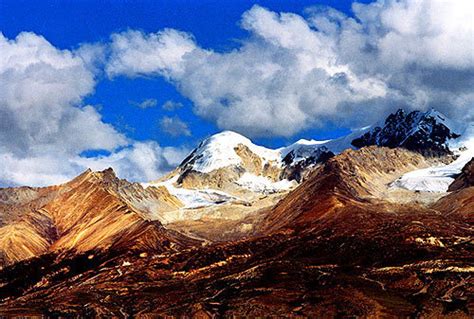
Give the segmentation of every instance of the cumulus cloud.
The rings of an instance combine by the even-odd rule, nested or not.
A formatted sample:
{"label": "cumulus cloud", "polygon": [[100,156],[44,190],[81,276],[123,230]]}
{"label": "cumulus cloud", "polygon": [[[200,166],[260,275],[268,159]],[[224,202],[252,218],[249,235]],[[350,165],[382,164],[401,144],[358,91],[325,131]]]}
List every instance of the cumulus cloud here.
{"label": "cumulus cloud", "polygon": [[474,116],[472,85],[474,79],[472,5],[469,0],[459,0],[454,2],[425,0],[415,1],[380,0],[370,4],[354,3],[354,18],[330,8],[318,7],[308,9],[305,17],[292,13],[277,13],[256,5],[242,15],[241,26],[250,33],[239,48],[226,52],[217,52],[199,47],[192,35],[169,29],[150,34],[128,31],[112,36],[112,56],[107,68],[109,76],[123,74],[127,76],[151,75],[164,77],[174,84],[181,93],[193,102],[196,114],[217,124],[220,128],[236,130],[252,136],[291,136],[305,129],[333,122],[348,126],[367,124],[400,107],[419,109],[434,107],[452,116]]}
{"label": "cumulus cloud", "polygon": [[2,164],[0,170],[0,187],[24,185],[33,186],[43,186],[56,184],[68,181],[72,177],[78,174],[86,168],[70,162],[69,158],[62,156],[55,156],[51,154],[23,156],[18,156],[14,154],[2,152],[0,158]]}
{"label": "cumulus cloud", "polygon": [[0,158],[2,165],[0,172],[0,185],[5,186],[27,185],[42,186],[57,184],[65,182],[89,168],[93,170],[103,170],[112,167],[118,176],[133,181],[146,182],[154,180],[175,168],[185,157],[189,153],[188,149],[181,147],[162,147],[154,141],[147,141],[143,142],[135,142],[106,156],[82,157],[78,155],[66,157],[53,154],[47,154],[34,156],[17,156],[11,153],[1,153]]}
{"label": "cumulus cloud", "polygon": [[178,116],[171,117],[165,116],[160,120],[160,127],[162,131],[169,134],[170,135],[175,137],[180,136],[191,136],[191,132],[186,122],[182,121]]}
{"label": "cumulus cloud", "polygon": [[157,33],[145,34],[139,31],[131,30],[118,34],[113,34],[111,48],[112,55],[109,63],[106,68],[106,72],[111,76],[118,74],[124,74],[132,76],[143,74],[158,73],[165,76],[179,74],[184,71],[182,61],[184,56],[195,48],[194,41],[190,35],[173,29],[166,29]]}
{"label": "cumulus cloud", "polygon": [[324,34],[336,40],[340,60],[349,63],[354,72],[361,74],[380,74],[390,91],[389,97],[378,103],[389,110],[399,106],[416,109],[436,108],[450,116],[459,118],[474,117],[474,99],[470,88],[474,82],[474,56],[472,52],[474,45],[474,25],[472,24],[474,8],[473,3],[467,0],[459,0],[452,2],[423,0],[425,1],[380,1],[366,5],[357,3],[353,6],[357,20],[342,16],[335,18],[330,23],[324,22],[327,12],[316,12],[310,19],[316,29],[324,29],[321,23],[331,26]]}
{"label": "cumulus cloud", "polygon": [[109,167],[113,167],[117,175],[132,181],[152,181],[163,175],[176,167],[185,157],[189,152],[187,148],[167,147],[162,147],[152,140],[145,142],[136,142],[132,145],[119,151],[107,156],[101,156],[90,158],[78,158],[73,162],[82,167],[89,167],[94,170],[103,170]]}
{"label": "cumulus cloud", "polygon": [[80,152],[89,149],[102,149],[111,150],[125,143],[126,139],[109,125],[102,122],[100,115],[92,106],[80,106],[81,99],[93,91],[95,83],[94,75],[84,60],[73,52],[65,50],[58,50],[43,38],[32,33],[22,33],[14,40],[9,40],[0,34],[0,150],[20,155],[48,153],[53,149],[62,153]]}
{"label": "cumulus cloud", "polygon": [[[117,165],[121,167],[125,165],[127,155],[130,170],[135,171],[133,177],[139,180],[145,180],[154,173],[159,174],[168,162],[165,157],[166,150],[161,148],[156,144],[141,144],[128,139],[111,125],[103,122],[100,113],[92,106],[83,104],[83,98],[94,91],[99,61],[103,57],[104,47],[99,45],[84,45],[75,51],[58,49],[41,36],[27,32],[19,34],[15,39],[8,39],[0,33],[0,185],[45,185],[63,182],[84,170],[91,161],[80,157],[81,152],[92,150],[103,150],[111,152],[110,159],[122,158]],[[146,168],[143,160],[148,155],[150,167]]]}
{"label": "cumulus cloud", "polygon": [[130,104],[140,108],[143,109],[152,108],[156,106],[157,105],[157,101],[156,99],[148,98],[150,99],[146,99],[141,102],[130,101]]}

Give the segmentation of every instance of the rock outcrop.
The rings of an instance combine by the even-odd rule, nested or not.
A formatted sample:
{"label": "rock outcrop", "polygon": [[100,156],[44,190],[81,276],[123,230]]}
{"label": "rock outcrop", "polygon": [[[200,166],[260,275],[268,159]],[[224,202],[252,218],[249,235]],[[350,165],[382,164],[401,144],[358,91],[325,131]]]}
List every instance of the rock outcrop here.
{"label": "rock outcrop", "polygon": [[453,183],[449,186],[448,191],[453,192],[451,191],[456,191],[461,189],[470,187],[474,186],[474,158],[473,158],[465,165],[461,172],[455,179]]}

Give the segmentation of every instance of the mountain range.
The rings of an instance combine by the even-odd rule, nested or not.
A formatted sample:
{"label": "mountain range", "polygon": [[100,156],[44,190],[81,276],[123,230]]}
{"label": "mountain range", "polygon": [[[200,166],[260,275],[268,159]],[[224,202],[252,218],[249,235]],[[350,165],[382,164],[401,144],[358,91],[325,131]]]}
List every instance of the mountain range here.
{"label": "mountain range", "polygon": [[227,131],[211,136],[200,143],[175,170],[155,181],[134,183],[117,177],[112,169],[96,172],[88,170],[67,183],[42,188],[24,187],[0,189],[0,316],[156,317],[168,316],[205,318],[228,317],[397,318],[471,318],[474,313],[474,256],[473,252],[474,174],[474,124],[454,122],[435,110],[407,112],[400,110],[378,123],[337,139],[325,141],[303,140],[279,149],[266,148],[235,132]]}

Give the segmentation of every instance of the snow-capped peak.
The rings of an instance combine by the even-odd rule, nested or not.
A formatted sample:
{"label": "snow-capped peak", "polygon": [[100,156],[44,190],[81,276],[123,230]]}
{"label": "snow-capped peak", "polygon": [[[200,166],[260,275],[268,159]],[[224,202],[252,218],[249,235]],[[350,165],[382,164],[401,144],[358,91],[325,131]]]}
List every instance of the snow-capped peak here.
{"label": "snow-capped peak", "polygon": [[271,161],[278,161],[280,157],[278,151],[259,146],[252,143],[251,140],[233,131],[224,131],[208,138],[203,141],[199,145],[183,162],[180,166],[183,167],[190,165],[194,171],[206,173],[228,166],[240,164],[242,161],[241,157],[237,154],[236,149],[239,145],[244,145],[252,152],[261,158],[264,163]]}
{"label": "snow-capped peak", "polygon": [[[202,188],[205,184],[210,187],[228,187],[229,183],[255,191],[277,191],[290,185],[290,180],[301,181],[310,168],[349,148],[358,148],[370,145],[394,147],[402,147],[430,155],[445,155],[460,149],[469,151],[462,154],[461,158],[450,166],[437,171],[443,180],[434,182],[441,185],[435,189],[445,188],[453,173],[458,171],[474,147],[466,144],[474,144],[474,136],[470,139],[463,134],[463,138],[459,138],[462,125],[450,120],[443,114],[433,109],[426,112],[415,111],[407,113],[401,109],[374,125],[361,128],[345,136],[331,140],[322,141],[301,139],[291,145],[277,149],[271,149],[254,144],[249,138],[232,131],[225,131],[211,136],[201,142],[195,150],[182,162],[177,171],[178,177],[174,175],[176,187]],[[397,186],[409,188],[419,186],[419,171],[414,177],[409,175],[397,182]],[[422,172],[422,175],[428,175],[429,181],[421,177],[423,185],[432,185],[433,170],[428,173]],[[227,167],[231,168],[228,176],[220,173],[214,175],[209,173]],[[210,174],[201,178],[199,173]]]}
{"label": "snow-capped peak", "polygon": [[199,145],[183,162],[180,166],[181,169],[191,170],[203,173],[208,173],[221,168],[232,166],[237,166],[243,163],[242,158],[238,152],[243,145],[260,159],[263,166],[271,161],[273,165],[282,166],[293,166],[298,163],[305,166],[319,162],[319,156],[323,160],[348,148],[358,148],[371,145],[394,147],[401,147],[420,152],[426,155],[441,155],[450,153],[453,143],[460,135],[458,134],[461,130],[459,124],[449,120],[445,115],[433,109],[426,112],[416,111],[408,113],[401,109],[377,124],[357,130],[346,136],[332,140],[326,140],[322,141],[301,139],[291,145],[274,150],[257,145],[245,136],[232,131],[225,131],[211,136],[203,141]]}

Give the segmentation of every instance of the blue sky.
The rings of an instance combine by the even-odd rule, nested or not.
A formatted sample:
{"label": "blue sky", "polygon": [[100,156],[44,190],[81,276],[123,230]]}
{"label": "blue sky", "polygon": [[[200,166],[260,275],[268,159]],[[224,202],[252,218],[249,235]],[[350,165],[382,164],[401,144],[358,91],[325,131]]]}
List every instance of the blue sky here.
{"label": "blue sky", "polygon": [[[89,167],[96,170],[112,166],[119,176],[135,181],[153,180],[173,169],[200,140],[222,130],[233,130],[251,138],[256,143],[274,148],[289,144],[301,138],[328,139],[345,135],[352,129],[376,123],[401,107],[408,111],[435,108],[453,119],[474,120],[474,97],[472,90],[474,79],[474,3],[470,0],[445,1],[425,0],[383,0],[365,1],[308,0],[136,1],[39,1],[0,1],[0,169],[0,185],[46,185],[65,181]],[[163,107],[165,103],[181,107]]]}
{"label": "blue sky", "polygon": [[[66,6],[63,1],[15,1],[0,1],[0,29],[6,37],[13,38],[23,31],[31,31],[43,36],[56,47],[63,49],[74,49],[81,43],[106,42],[111,34],[129,29],[138,29],[147,32],[155,32],[164,28],[173,28],[192,33],[199,44],[203,47],[223,52],[231,50],[239,45],[240,40],[248,36],[248,32],[239,27],[240,16],[256,3],[275,11],[293,12],[303,14],[305,9],[316,4],[330,6],[348,14],[352,14],[350,0],[338,1],[331,0],[313,1],[275,0],[271,1],[225,0],[216,1],[202,0],[186,1],[182,0],[164,1],[93,1],[89,0],[69,1]],[[111,123],[132,138],[140,140],[155,139],[165,146],[181,144],[194,145],[207,136],[221,130],[212,123],[194,115],[191,108],[192,102],[185,98],[170,84],[162,78],[134,78],[120,77],[111,80],[106,78],[99,82],[93,94],[88,97],[84,102],[99,106],[105,122]],[[340,136],[347,133],[348,129],[333,124],[328,127],[306,130],[294,136],[283,138],[255,138],[256,142],[272,147],[284,145],[301,138],[327,139]],[[161,131],[158,124],[161,117],[176,114],[189,125],[192,136],[171,136]],[[157,107],[145,109],[138,108],[129,102],[140,102],[149,98],[157,100]],[[184,107],[173,112],[165,111],[160,106],[168,100],[182,103]]]}

